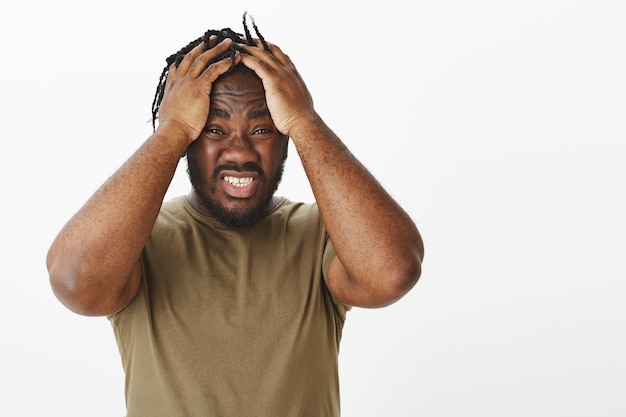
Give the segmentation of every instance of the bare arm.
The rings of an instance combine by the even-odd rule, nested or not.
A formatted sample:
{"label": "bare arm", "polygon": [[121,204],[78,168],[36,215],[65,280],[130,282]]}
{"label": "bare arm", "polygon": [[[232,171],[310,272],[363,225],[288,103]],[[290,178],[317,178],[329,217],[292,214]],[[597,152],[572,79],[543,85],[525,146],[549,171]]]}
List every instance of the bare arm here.
{"label": "bare arm", "polygon": [[59,300],[71,310],[83,315],[104,315],[113,313],[128,303],[137,292],[140,282],[138,260],[151,231],[179,160],[188,145],[199,136],[208,115],[210,90],[214,80],[230,68],[230,60],[225,60],[206,67],[207,60],[228,49],[231,41],[226,41],[203,53],[201,47],[194,48],[177,68],[170,69],[166,90],[159,112],[159,128],[94,194],[63,228],[49,249],[47,263],[52,288]]}
{"label": "bare arm", "polygon": [[[177,144],[164,129],[160,129],[107,181],[96,192],[63,228],[49,250],[47,262],[52,288],[59,299],[69,308],[78,313],[88,315],[100,315],[112,313],[125,305],[135,294],[139,285],[138,259],[156,218],[164,195],[171,180],[180,156],[184,151],[184,145],[182,140]],[[175,148],[179,147],[177,156]]]}
{"label": "bare arm", "polygon": [[366,307],[378,307],[390,304],[400,298],[414,286],[420,276],[423,253],[422,241],[416,227],[405,211],[396,203],[375,179],[349,151],[334,133],[318,117],[299,125],[293,129],[292,138],[301,158],[329,235],[336,249],[337,257],[330,267],[328,278],[330,288],[339,299],[351,305]]}
{"label": "bare arm", "polygon": [[399,299],[414,286],[420,276],[423,253],[423,244],[417,228],[406,212],[400,207],[315,112],[310,94],[297,71],[287,56],[277,46],[271,46],[271,55],[257,48],[245,48],[251,54],[242,56],[243,63],[256,71],[263,81],[269,110],[278,129],[292,138],[301,159],[319,207],[321,215],[337,253],[337,257],[330,267],[328,279],[330,288],[339,299],[351,305],[367,307],[377,307],[387,305]]}

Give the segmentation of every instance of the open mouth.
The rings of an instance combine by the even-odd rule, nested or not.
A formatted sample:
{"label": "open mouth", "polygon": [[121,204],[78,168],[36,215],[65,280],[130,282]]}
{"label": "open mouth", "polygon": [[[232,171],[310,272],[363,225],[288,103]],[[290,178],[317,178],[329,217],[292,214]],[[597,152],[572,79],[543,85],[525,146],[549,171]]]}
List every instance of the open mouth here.
{"label": "open mouth", "polygon": [[225,176],[224,175],[223,180],[227,182],[231,185],[237,187],[245,187],[249,185],[254,181],[254,177],[245,177],[241,178],[232,176]]}
{"label": "open mouth", "polygon": [[221,181],[224,191],[228,196],[236,198],[249,198],[253,196],[256,190],[257,184],[258,184],[257,177],[253,176],[245,176],[223,175]]}

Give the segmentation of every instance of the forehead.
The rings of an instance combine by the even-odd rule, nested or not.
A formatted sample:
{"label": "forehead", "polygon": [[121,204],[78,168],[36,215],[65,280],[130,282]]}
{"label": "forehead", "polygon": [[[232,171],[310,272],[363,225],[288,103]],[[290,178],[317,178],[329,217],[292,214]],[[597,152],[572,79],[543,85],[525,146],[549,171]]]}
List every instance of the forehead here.
{"label": "forehead", "polygon": [[244,117],[249,120],[257,120],[261,118],[270,118],[269,112],[267,108],[264,89],[261,81],[254,73],[248,74],[242,74],[237,73],[220,77],[212,86],[209,116],[207,123],[212,122],[216,117],[222,119],[239,120],[239,116]]}
{"label": "forehead", "polygon": [[265,98],[264,90],[262,82],[259,77],[254,74],[243,73],[236,73],[223,76],[217,79],[213,84],[211,91],[211,99],[218,99],[222,98],[231,99],[242,99],[255,98],[253,99]]}

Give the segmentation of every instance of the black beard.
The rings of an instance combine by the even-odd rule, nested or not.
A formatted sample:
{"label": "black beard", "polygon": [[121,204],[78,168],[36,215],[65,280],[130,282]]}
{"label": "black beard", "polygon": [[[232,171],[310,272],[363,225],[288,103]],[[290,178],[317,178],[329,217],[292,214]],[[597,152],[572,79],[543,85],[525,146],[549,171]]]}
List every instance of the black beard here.
{"label": "black beard", "polygon": [[[270,191],[261,200],[258,204],[250,208],[238,209],[231,209],[227,208],[221,203],[202,192],[202,186],[205,182],[202,176],[202,172],[193,156],[193,152],[188,152],[187,157],[188,166],[187,170],[192,187],[204,209],[210,216],[223,225],[234,230],[243,230],[248,228],[263,218],[268,212],[272,198],[282,178],[285,163],[285,159],[274,177],[274,182],[269,189]],[[226,170],[254,172],[258,173],[259,186],[263,187],[267,179],[260,167],[254,164],[246,164],[242,165],[232,164],[221,165],[216,167],[213,173],[212,180],[216,184],[219,180],[219,172]],[[212,192],[215,191],[213,186]]]}

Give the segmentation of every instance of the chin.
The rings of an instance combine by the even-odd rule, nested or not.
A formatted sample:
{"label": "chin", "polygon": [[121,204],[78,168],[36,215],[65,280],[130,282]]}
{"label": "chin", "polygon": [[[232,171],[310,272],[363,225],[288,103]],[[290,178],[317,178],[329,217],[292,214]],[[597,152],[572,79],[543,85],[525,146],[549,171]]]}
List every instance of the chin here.
{"label": "chin", "polygon": [[206,194],[200,193],[196,190],[197,197],[206,213],[223,225],[231,229],[238,230],[243,230],[248,228],[259,221],[267,214],[272,196],[267,197],[256,203],[250,200],[236,202],[237,199],[232,198],[225,204],[218,200],[210,198]]}

